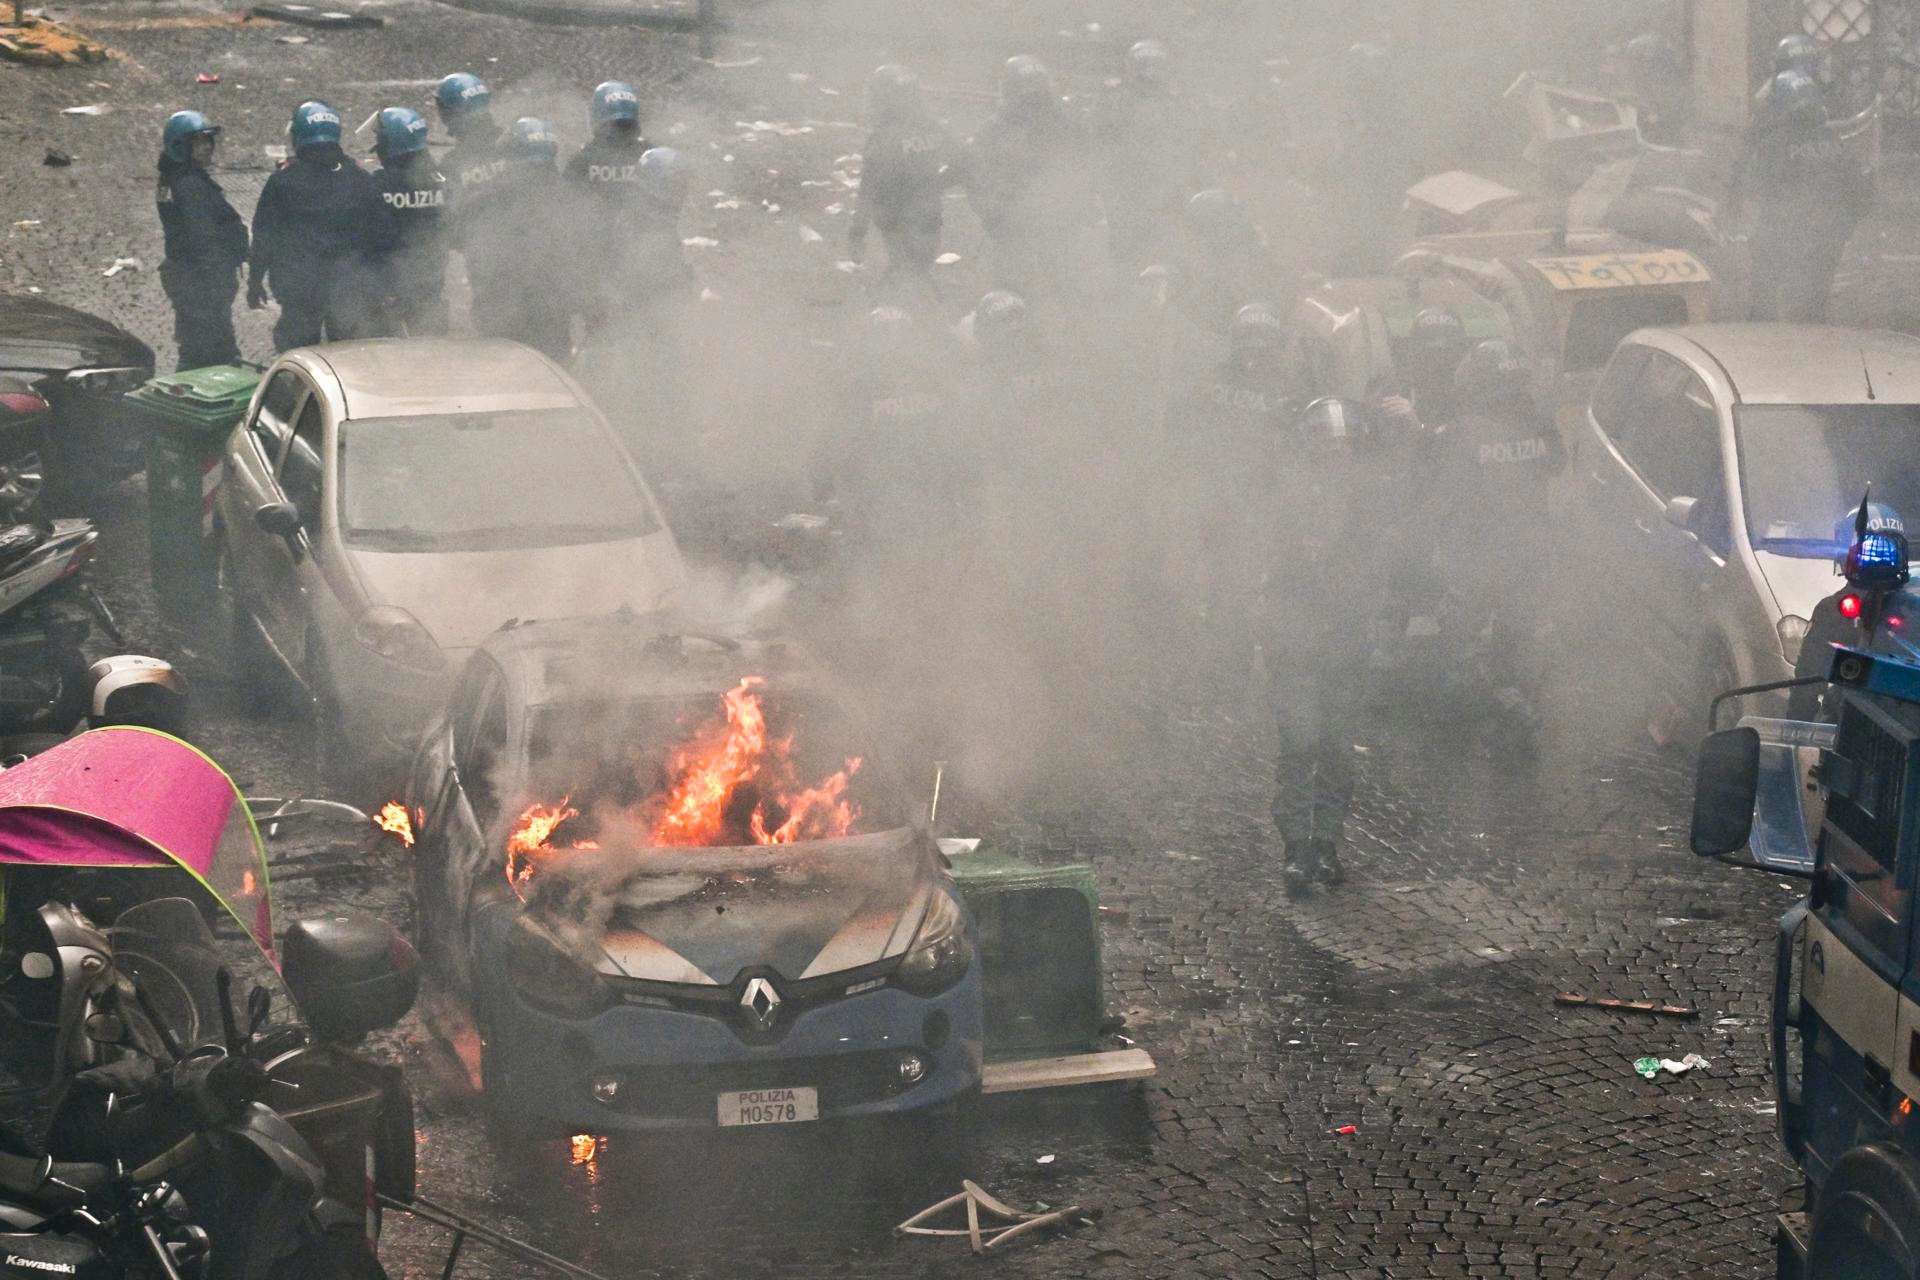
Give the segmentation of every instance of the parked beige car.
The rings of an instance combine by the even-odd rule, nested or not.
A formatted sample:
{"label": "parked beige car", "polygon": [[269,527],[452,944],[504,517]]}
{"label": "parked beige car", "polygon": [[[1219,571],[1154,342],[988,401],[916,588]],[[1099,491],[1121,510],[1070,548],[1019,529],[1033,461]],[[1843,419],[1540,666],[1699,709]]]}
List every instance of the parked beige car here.
{"label": "parked beige car", "polygon": [[231,604],[236,660],[256,677],[284,667],[313,702],[328,763],[383,764],[405,757],[469,650],[507,621],[664,610],[674,605],[686,578],[678,548],[632,458],[579,386],[551,360],[525,346],[498,340],[403,339],[333,344],[286,352],[268,371],[245,418],[229,438],[216,510],[224,592]]}
{"label": "parked beige car", "polygon": [[1587,524],[1583,555],[1615,580],[1605,600],[1614,616],[1632,619],[1640,651],[1664,667],[1686,716],[1704,716],[1707,696],[1727,686],[1789,678],[1815,605],[1843,587],[1835,566],[1851,536],[1841,528],[1871,482],[1874,501],[1909,521],[1920,520],[1920,340],[1889,332],[1811,326],[1740,324],[1644,329],[1622,341],[1596,387],[1577,446],[1576,479]]}

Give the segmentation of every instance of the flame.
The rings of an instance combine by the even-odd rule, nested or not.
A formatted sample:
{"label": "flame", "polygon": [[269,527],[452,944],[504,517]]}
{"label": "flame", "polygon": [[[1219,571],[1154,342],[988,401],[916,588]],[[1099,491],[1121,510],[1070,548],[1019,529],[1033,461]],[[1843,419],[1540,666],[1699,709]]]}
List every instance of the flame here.
{"label": "flame", "polygon": [[553,806],[531,805],[523,812],[508,840],[508,880],[517,886],[527,883],[538,858],[552,852],[550,841],[554,831],[567,820],[578,816],[578,810],[570,807],[570,795]]}
{"label": "flame", "polygon": [[373,822],[381,829],[397,836],[405,846],[412,847],[415,841],[411,819],[406,808],[398,802],[387,802],[373,817]]}
{"label": "flame", "polygon": [[571,1136],[571,1164],[576,1165],[590,1165],[597,1157],[599,1142],[597,1136],[588,1134],[577,1134]]}
{"label": "flame", "polygon": [[[663,794],[641,806],[641,823],[656,846],[719,846],[750,843],[773,846],[849,834],[861,814],[858,806],[847,794],[863,760],[849,757],[844,768],[811,787],[799,784],[791,756],[793,738],[772,736],[759,690],[766,683],[761,677],[747,676],[722,696],[723,719],[708,726],[671,755],[671,781]],[[555,831],[578,814],[568,795],[555,805],[533,804],[522,812],[507,843],[507,874],[516,889],[527,883],[540,859],[553,853]],[[598,841],[584,839],[572,842],[574,849],[598,849]]]}

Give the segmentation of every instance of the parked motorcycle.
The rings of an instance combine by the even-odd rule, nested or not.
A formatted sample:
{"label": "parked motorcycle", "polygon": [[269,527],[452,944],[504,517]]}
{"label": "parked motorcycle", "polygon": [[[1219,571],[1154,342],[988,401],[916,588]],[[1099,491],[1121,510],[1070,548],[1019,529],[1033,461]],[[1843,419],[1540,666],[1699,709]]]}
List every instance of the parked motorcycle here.
{"label": "parked motorcycle", "polygon": [[[0,734],[66,731],[87,714],[91,682],[82,648],[96,624],[116,645],[124,643],[112,615],[85,579],[84,572],[99,538],[91,520],[59,519],[44,523],[18,522],[0,526]],[[17,518],[17,509],[0,502],[0,519]],[[0,478],[0,498],[4,498],[7,482]]]}

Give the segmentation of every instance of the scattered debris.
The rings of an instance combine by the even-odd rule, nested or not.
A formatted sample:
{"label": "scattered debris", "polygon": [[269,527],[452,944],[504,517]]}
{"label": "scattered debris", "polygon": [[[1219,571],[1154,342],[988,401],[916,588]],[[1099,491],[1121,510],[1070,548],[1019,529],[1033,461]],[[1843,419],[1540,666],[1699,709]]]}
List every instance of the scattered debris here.
{"label": "scattered debris", "polygon": [[[940,1201],[914,1215],[895,1228],[896,1234],[968,1239],[974,1254],[984,1254],[1019,1236],[1051,1226],[1077,1221],[1091,1223],[1097,1212],[1077,1205],[1052,1211],[1029,1212],[1016,1209],[1000,1201],[970,1180],[963,1180],[963,1191]],[[966,1227],[938,1227],[926,1225],[945,1211],[965,1205]]]}
{"label": "scattered debris", "polygon": [[1698,1068],[1708,1068],[1709,1060],[1696,1053],[1690,1053],[1680,1060],[1643,1057],[1633,1062],[1634,1070],[1644,1078],[1651,1080],[1656,1078],[1662,1070],[1672,1075],[1681,1075]]}
{"label": "scattered debris", "polygon": [[1349,1124],[1337,1127],[1330,1132],[1337,1136],[1352,1136],[1358,1133],[1358,1126]]}
{"label": "scattered debris", "polygon": [[822,243],[825,238],[822,234],[803,224],[799,228],[800,239],[805,243]]}
{"label": "scattered debris", "polygon": [[710,287],[703,287],[698,300],[703,303],[712,303],[720,301],[719,295]]}
{"label": "scattered debris", "polygon": [[814,133],[814,127],[809,124],[797,125],[782,121],[771,121],[760,120],[751,122],[735,121],[734,127],[742,131],[741,137],[750,138],[757,134],[770,133],[780,137],[795,137]]}
{"label": "scattered debris", "polygon": [[861,264],[848,260],[843,260],[835,262],[835,269],[843,273],[852,274],[860,272],[862,268]]}
{"label": "scattered debris", "polygon": [[326,29],[359,28],[379,28],[385,26],[385,19],[377,14],[360,11],[351,13],[337,10],[324,10],[304,4],[278,2],[255,5],[250,11],[252,16]]}
{"label": "scattered debris", "polygon": [[61,114],[71,116],[97,117],[110,113],[111,107],[104,103],[94,103],[62,109]]}
{"label": "scattered debris", "polygon": [[1036,1158],[1036,1163],[1042,1165],[1049,1165],[1055,1162],[1056,1156],[1050,1153],[1044,1154]]}
{"label": "scattered debris", "polygon": [[13,222],[12,227],[16,230],[28,230],[37,228],[42,225],[42,221],[38,219],[31,219]]}
{"label": "scattered debris", "polygon": [[207,73],[203,72],[196,75],[196,83],[203,85],[210,85],[219,84],[221,80],[220,74],[214,73]]}
{"label": "scattered debris", "polygon": [[716,69],[741,69],[761,64],[765,59],[757,55],[743,60],[725,61],[706,60],[708,64]]}
{"label": "scattered debris", "polygon": [[1698,1010],[1690,1007],[1662,1004],[1645,1000],[1628,1000],[1610,997],[1599,997],[1564,992],[1555,995],[1554,1001],[1557,1005],[1598,1008],[1610,1011],[1642,1013],[1656,1016],[1690,1020],[1698,1018]]}
{"label": "scattered debris", "polygon": [[107,49],[99,43],[48,20],[30,15],[24,15],[25,20],[17,24],[0,24],[0,58],[35,66],[75,65],[105,61],[109,55]]}
{"label": "scattered debris", "polygon": [[712,207],[715,210],[736,210],[741,208],[742,202],[737,198],[729,198],[715,203]]}
{"label": "scattered debris", "polygon": [[710,249],[719,247],[719,241],[713,238],[701,236],[683,238],[682,245],[689,248]]}
{"label": "scattered debris", "polygon": [[111,265],[101,273],[104,277],[111,278],[125,271],[136,271],[144,269],[140,259],[136,257],[116,258]]}
{"label": "scattered debris", "polygon": [[309,43],[311,38],[305,35],[291,34],[276,37],[274,42],[289,45],[303,45]]}
{"label": "scattered debris", "polygon": [[935,265],[947,266],[954,265],[961,261],[961,255],[955,252],[946,252],[939,255],[935,260]]}
{"label": "scattered debris", "polygon": [[48,147],[43,158],[42,165],[49,167],[70,167],[74,162],[74,158],[67,153]]}

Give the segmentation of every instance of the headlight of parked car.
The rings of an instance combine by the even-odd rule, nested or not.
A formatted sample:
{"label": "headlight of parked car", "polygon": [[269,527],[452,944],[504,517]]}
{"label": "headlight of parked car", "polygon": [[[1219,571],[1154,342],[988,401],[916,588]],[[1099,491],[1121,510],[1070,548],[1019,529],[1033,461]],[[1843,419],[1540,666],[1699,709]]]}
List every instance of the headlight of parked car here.
{"label": "headlight of parked car", "polygon": [[437,671],[445,665],[445,655],[425,627],[404,610],[391,606],[375,606],[362,614],[356,622],[354,632],[357,641],[380,656],[403,666],[424,671]]}
{"label": "headlight of parked car", "polygon": [[1810,623],[1808,619],[1794,615],[1784,615],[1777,624],[1777,631],[1783,657],[1790,663],[1796,663],[1810,629]]}
{"label": "headlight of parked car", "polygon": [[911,948],[903,958],[895,972],[895,979],[906,989],[920,995],[935,995],[949,988],[964,975],[972,959],[973,949],[966,932],[964,915],[956,898],[950,892],[938,891],[934,895]]}
{"label": "headlight of parked car", "polygon": [[506,961],[509,979],[516,993],[530,1005],[558,1016],[585,1018],[608,1006],[611,994],[596,974],[565,952],[548,932],[524,916],[517,919],[508,937]]}

